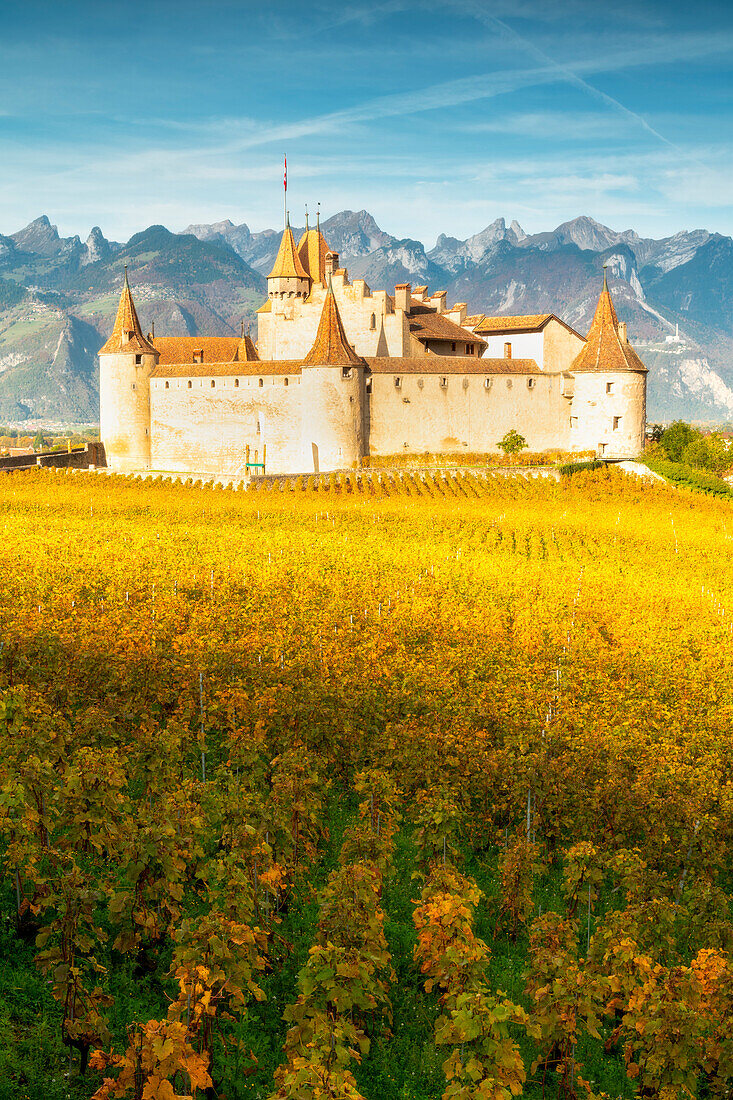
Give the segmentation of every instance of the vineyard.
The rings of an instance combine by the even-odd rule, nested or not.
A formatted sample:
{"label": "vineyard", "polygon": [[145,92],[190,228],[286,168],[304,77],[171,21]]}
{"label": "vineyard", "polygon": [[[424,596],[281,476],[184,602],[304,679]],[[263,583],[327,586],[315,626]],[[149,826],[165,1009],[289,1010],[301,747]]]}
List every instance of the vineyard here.
{"label": "vineyard", "polygon": [[508,1100],[512,1097],[730,1098],[733,1079],[733,513],[729,501],[590,468],[560,481],[457,474],[304,482],[296,489],[243,492],[38,469],[1,480],[2,576],[0,595],[0,1100],[225,1098],[247,1100]]}

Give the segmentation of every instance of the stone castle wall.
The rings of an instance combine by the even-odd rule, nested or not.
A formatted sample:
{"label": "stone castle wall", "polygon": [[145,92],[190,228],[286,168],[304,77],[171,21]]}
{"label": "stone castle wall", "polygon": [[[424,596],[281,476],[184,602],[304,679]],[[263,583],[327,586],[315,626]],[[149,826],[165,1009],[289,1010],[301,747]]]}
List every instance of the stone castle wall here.
{"label": "stone castle wall", "polygon": [[401,376],[399,389],[395,384],[396,375],[379,373],[372,376],[369,418],[369,450],[374,455],[413,452],[450,453],[499,452],[498,443],[509,430],[515,429],[525,437],[530,450],[565,449],[569,444],[569,400],[562,396],[562,377],[538,374],[532,375],[466,375],[409,374]]}

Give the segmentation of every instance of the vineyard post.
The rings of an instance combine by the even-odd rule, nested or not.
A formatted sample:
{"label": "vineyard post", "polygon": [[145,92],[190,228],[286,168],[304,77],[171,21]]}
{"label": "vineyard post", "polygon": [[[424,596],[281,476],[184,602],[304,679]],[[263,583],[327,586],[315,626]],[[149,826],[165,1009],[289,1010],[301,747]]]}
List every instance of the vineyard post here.
{"label": "vineyard post", "polygon": [[203,690],[203,673],[200,671],[199,679],[200,713],[201,752],[202,782],[206,782],[206,769],[205,762],[204,739],[204,713]]}

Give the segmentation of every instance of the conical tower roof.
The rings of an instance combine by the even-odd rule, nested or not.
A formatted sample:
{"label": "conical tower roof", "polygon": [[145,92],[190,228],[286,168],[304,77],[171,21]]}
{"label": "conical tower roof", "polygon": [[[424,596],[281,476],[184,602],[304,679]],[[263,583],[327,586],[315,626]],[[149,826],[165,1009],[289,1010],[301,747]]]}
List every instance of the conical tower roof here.
{"label": "conical tower roof", "polygon": [[314,282],[325,284],[325,257],[331,249],[318,229],[307,229],[303,234],[298,244],[298,255],[306,271]]}
{"label": "conical tower roof", "polygon": [[144,337],[132,297],[127,275],[127,267],[125,267],[124,282],[114,326],[111,336],[100,350],[99,354],[118,352],[123,350],[157,354],[153,345]]}
{"label": "conical tower roof", "polygon": [[308,274],[304,268],[295,246],[292,231],[288,222],[284,231],[274,266],[269,274],[268,278],[295,278],[308,279]]}
{"label": "conical tower roof", "polygon": [[623,371],[646,372],[647,369],[633,348],[619,335],[619,323],[607,283],[606,274],[604,268],[604,282],[591,327],[584,346],[572,363],[569,370],[573,372],[612,372]]}
{"label": "conical tower roof", "polygon": [[366,366],[366,361],[356,353],[346,336],[340,316],[330,280],[329,287],[324,304],[314,344],[302,362],[304,366],[332,365],[345,367],[354,366]]}

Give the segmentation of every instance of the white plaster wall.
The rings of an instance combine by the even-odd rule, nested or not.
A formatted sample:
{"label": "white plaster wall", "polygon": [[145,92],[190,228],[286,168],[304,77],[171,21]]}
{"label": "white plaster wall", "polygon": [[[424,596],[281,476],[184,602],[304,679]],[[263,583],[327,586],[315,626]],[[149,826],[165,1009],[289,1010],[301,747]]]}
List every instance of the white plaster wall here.
{"label": "white plaster wall", "polygon": [[100,355],[100,438],[104,444],[108,466],[124,472],[149,467],[151,454],[149,377],[155,366],[155,355],[143,353],[141,366],[135,364],[135,354],[120,352]]}
{"label": "white plaster wall", "polygon": [[[570,450],[595,450],[600,456],[612,458],[620,457],[629,458],[639,455],[643,449],[646,415],[646,374],[623,372],[611,373],[579,373],[575,374],[574,393],[570,413],[572,424],[570,431]],[[617,416],[621,417],[620,426],[615,430],[612,423]],[[606,392],[610,383],[613,392]]]}
{"label": "white plaster wall", "polygon": [[247,443],[250,447],[250,459],[262,461],[263,445],[267,447],[267,472],[281,473],[299,470],[301,465],[301,384],[298,376],[290,375],[286,386],[283,376],[263,376],[261,388],[257,376],[240,377],[236,388],[234,377],[214,378],[215,387],[211,387],[212,377],[170,378],[168,390],[162,378],[150,379],[151,422],[151,465],[154,470],[212,472],[228,474],[244,473]]}
{"label": "white plaster wall", "polygon": [[482,357],[504,359],[504,343],[510,343],[512,347],[512,359],[534,359],[540,369],[544,369],[544,332],[530,332],[528,333],[502,334],[481,334],[483,339],[487,340],[488,346]]}
{"label": "white plaster wall", "polygon": [[365,368],[353,367],[345,377],[341,367],[302,367],[302,396],[303,406],[301,462],[297,469],[303,472],[315,472],[316,466],[320,472],[353,467],[367,451],[365,424]]}
{"label": "white plaster wall", "polygon": [[569,420],[569,401],[562,396],[562,377],[538,374],[533,377],[535,384],[530,390],[527,375],[492,375],[490,388],[485,388],[485,375],[448,375],[446,389],[441,388],[439,375],[403,374],[399,390],[392,374],[373,374],[371,382],[369,448],[372,455],[414,452],[497,452],[498,442],[512,428],[524,436],[531,452],[567,447]]}
{"label": "white plaster wall", "polygon": [[[353,284],[345,284],[343,275],[333,277],[333,291],[348,340],[359,354],[366,357],[381,355],[401,356],[410,354],[410,335],[402,311],[387,313],[386,294],[369,294],[363,280],[358,280]],[[271,312],[258,315],[258,353],[261,360],[303,359],[314,343],[327,292],[322,286],[315,286],[308,300],[294,298],[283,301],[273,300]],[[371,327],[372,314],[375,319],[375,328]]]}

